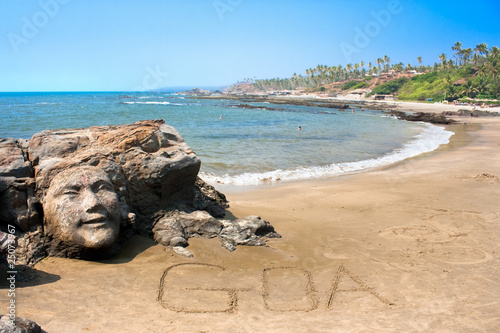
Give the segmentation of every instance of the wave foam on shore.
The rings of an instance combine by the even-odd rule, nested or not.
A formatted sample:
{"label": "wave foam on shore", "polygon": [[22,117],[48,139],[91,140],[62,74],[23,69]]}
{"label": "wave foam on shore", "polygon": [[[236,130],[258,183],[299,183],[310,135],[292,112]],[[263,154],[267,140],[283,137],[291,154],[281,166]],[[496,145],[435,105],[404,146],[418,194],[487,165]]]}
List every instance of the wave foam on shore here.
{"label": "wave foam on shore", "polygon": [[308,180],[341,175],[351,173],[365,171],[378,167],[384,166],[399,162],[412,157],[435,150],[441,145],[449,143],[449,140],[454,133],[438,126],[427,124],[427,128],[413,139],[407,143],[401,148],[397,149],[390,153],[379,157],[365,160],[349,162],[336,163],[325,166],[302,167],[284,170],[276,170],[260,173],[246,173],[235,175],[218,175],[211,173],[200,172],[200,177],[209,183],[214,184],[243,185],[243,186],[273,183],[280,181],[293,181]]}
{"label": "wave foam on shore", "polygon": [[160,105],[175,105],[179,106],[184,105],[186,104],[178,103],[165,102],[155,101],[149,101],[145,102],[122,102],[125,104],[143,104]]}

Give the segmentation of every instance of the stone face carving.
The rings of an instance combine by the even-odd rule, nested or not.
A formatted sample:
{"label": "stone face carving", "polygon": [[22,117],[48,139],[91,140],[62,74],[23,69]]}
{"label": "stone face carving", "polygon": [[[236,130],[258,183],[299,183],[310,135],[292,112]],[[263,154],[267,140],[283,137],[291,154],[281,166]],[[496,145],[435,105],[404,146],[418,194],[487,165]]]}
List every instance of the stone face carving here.
{"label": "stone face carving", "polygon": [[117,195],[107,173],[96,167],[75,167],[59,173],[51,182],[43,203],[46,231],[47,233],[63,242],[72,243],[86,248],[97,249],[109,248],[117,241],[120,229],[121,213]]}
{"label": "stone face carving", "polygon": [[[112,256],[116,250],[131,234],[136,233],[150,237],[167,246],[187,246],[189,237],[220,237],[231,251],[238,244],[263,245],[257,240],[266,233],[258,234],[242,224],[216,219],[224,216],[227,205],[226,197],[197,177],[201,161],[187,145],[177,131],[160,120],[149,120],[127,125],[37,132],[30,140],[0,139],[0,226],[5,227],[9,224],[16,226],[17,256],[20,263],[33,264],[47,255],[92,259]],[[267,233],[276,236],[271,226]]]}

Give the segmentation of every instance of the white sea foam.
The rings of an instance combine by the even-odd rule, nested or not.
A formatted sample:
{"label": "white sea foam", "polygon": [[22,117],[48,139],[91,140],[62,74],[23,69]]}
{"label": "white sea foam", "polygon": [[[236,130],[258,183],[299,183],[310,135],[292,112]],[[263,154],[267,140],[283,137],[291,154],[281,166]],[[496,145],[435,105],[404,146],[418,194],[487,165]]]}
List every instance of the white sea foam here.
{"label": "white sea foam", "polygon": [[178,106],[185,105],[181,103],[159,102],[160,101],[147,101],[145,102],[124,102],[124,104],[144,104],[161,105],[174,105]]}
{"label": "white sea foam", "polygon": [[237,175],[230,175],[226,174],[221,176],[209,173],[200,173],[201,178],[212,184],[251,185],[256,185],[281,181],[293,181],[313,179],[336,176],[344,174],[364,171],[378,167],[392,164],[436,149],[441,145],[449,143],[449,139],[454,133],[443,128],[430,124],[426,124],[427,126],[425,130],[401,148],[380,157],[359,161],[336,163],[327,166],[305,167],[283,170],[277,170],[261,173],[245,173]]}

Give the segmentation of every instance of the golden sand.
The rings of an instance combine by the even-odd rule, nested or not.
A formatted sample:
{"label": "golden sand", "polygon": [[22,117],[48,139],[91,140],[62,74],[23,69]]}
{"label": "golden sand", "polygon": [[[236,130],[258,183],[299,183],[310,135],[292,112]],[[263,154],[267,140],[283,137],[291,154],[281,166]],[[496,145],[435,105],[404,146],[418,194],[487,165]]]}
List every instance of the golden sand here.
{"label": "golden sand", "polygon": [[[19,284],[17,291],[18,315],[34,320],[48,332],[386,332],[492,332],[500,330],[500,210],[500,118],[463,118],[466,123],[446,127],[456,133],[449,144],[435,151],[386,168],[323,180],[260,187],[247,191],[229,191],[230,213],[236,216],[258,215],[271,222],[283,238],[268,240],[268,247],[238,247],[233,254],[222,248],[217,239],[191,239],[189,250],[196,256],[191,259],[181,257],[148,239],[136,235],[117,258],[99,263],[50,257],[36,265],[39,278],[29,283]],[[0,297],[1,305],[9,301],[5,292]]]}

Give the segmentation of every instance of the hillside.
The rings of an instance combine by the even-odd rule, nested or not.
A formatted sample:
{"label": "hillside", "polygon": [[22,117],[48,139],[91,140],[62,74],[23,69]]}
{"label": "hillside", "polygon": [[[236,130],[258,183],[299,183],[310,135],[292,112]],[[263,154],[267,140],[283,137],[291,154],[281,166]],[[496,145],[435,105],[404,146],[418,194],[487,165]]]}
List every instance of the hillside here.
{"label": "hillside", "polygon": [[489,100],[500,100],[500,49],[495,46],[489,48],[483,43],[477,45],[474,49],[470,48],[462,49],[462,43],[458,42],[451,48],[454,52],[453,57],[449,59],[445,53],[439,54],[440,63],[436,63],[432,66],[422,66],[422,57],[416,57],[419,66],[401,63],[391,64],[390,59],[387,55],[367,64],[362,61],[360,63],[334,66],[319,65],[314,68],[306,69],[305,75],[295,74],[291,78],[253,79],[246,79],[244,83],[239,83],[228,88],[226,92],[239,94],[243,93],[262,94],[284,90],[296,92],[316,92],[336,94],[348,94],[354,90],[368,92],[367,96],[376,94],[381,95],[388,94],[395,95],[399,100],[418,101],[430,100],[439,101],[446,100],[450,101],[466,99]]}

